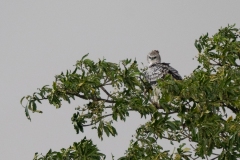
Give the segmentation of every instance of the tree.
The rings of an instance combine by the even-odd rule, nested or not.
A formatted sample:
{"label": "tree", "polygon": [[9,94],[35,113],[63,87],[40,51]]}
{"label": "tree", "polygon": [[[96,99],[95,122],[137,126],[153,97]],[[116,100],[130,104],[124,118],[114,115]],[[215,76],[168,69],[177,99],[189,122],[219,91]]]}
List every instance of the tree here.
{"label": "tree", "polygon": [[[90,126],[97,131],[99,139],[103,139],[103,134],[110,136],[116,136],[117,132],[112,123],[114,121],[124,121],[129,115],[130,111],[138,112],[142,117],[151,116],[151,120],[145,124],[136,129],[136,136],[130,143],[125,155],[119,160],[142,159],[166,159],[185,160],[201,158],[224,159],[235,159],[240,158],[240,66],[240,43],[239,39],[240,35],[240,31],[233,24],[221,29],[211,37],[207,34],[202,36],[194,43],[199,53],[197,57],[199,65],[192,74],[186,77],[181,81],[174,80],[171,76],[166,76],[163,80],[159,80],[157,85],[161,90],[162,95],[159,101],[159,105],[154,105],[151,100],[152,90],[141,74],[143,70],[138,68],[137,61],[132,61],[128,59],[124,60],[119,64],[108,62],[104,59],[97,62],[87,59],[87,54],[76,63],[74,71],[68,71],[56,76],[52,86],[44,86],[32,95],[23,97],[21,101],[21,105],[24,99],[28,101],[24,107],[27,118],[30,119],[29,111],[42,113],[37,108],[37,103],[46,100],[57,108],[60,108],[62,100],[70,102],[76,98],[84,99],[89,102],[82,107],[79,107],[76,113],[74,113],[71,120],[77,133],[84,132],[84,127]],[[46,159],[104,159],[105,155],[99,151],[92,141],[85,138],[80,143],[74,143],[69,149],[63,149],[59,152],[52,152],[51,150],[45,155],[35,154],[35,160]],[[163,139],[168,140],[176,149],[174,152],[166,150],[158,143]],[[106,121],[105,117],[112,117],[112,121]],[[186,147],[185,141],[188,141],[191,147]],[[174,144],[180,144],[177,148]]]}

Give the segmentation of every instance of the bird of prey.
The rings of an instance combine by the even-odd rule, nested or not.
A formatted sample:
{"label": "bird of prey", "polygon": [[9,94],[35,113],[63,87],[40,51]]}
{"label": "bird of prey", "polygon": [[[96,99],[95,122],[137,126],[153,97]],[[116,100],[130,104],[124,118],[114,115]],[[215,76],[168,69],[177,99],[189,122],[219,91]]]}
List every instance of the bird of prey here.
{"label": "bird of prey", "polygon": [[154,101],[156,102],[158,99],[159,93],[160,95],[160,90],[158,90],[155,86],[156,83],[158,79],[161,79],[168,74],[173,75],[171,76],[177,80],[182,80],[182,78],[180,74],[179,74],[177,70],[170,66],[169,63],[161,63],[161,58],[158,50],[154,50],[147,55],[147,60],[149,64],[148,69],[144,72],[144,76],[146,79],[151,85],[155,91],[154,92]]}

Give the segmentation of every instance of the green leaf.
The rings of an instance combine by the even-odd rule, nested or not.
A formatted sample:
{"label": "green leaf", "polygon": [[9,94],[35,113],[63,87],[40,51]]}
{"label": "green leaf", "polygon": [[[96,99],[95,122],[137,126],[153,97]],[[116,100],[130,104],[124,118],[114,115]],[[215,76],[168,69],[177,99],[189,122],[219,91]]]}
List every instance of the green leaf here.
{"label": "green leaf", "polygon": [[35,102],[33,100],[32,104],[33,108],[32,107],[33,112],[37,110],[36,109],[37,107]]}
{"label": "green leaf", "polygon": [[199,44],[197,40],[196,39],[194,44],[197,49],[200,54],[202,49],[200,44]]}
{"label": "green leaf", "polygon": [[82,62],[89,54],[90,53],[88,53],[84,55],[81,59]]}
{"label": "green leaf", "polygon": [[25,107],[25,114],[27,118],[31,121],[30,115],[29,114],[28,109],[29,108]]}
{"label": "green leaf", "polygon": [[75,69],[72,73],[73,74],[75,74],[78,68],[76,66]]}
{"label": "green leaf", "polygon": [[20,103],[21,105],[22,103],[22,102],[25,97],[25,96],[21,98]]}
{"label": "green leaf", "polygon": [[107,126],[104,126],[103,128],[107,136],[109,137],[109,130]]}

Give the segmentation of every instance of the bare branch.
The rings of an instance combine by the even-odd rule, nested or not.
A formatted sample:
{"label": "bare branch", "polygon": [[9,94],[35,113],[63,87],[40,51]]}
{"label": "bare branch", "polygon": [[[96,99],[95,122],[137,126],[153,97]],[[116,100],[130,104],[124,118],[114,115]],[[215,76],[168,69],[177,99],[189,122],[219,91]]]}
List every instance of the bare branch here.
{"label": "bare branch", "polygon": [[218,158],[219,156],[220,155],[216,156],[217,157],[210,159],[213,160],[214,160]]}
{"label": "bare branch", "polygon": [[191,147],[195,150],[196,150],[196,148],[192,146],[194,145],[190,144]]}
{"label": "bare branch", "polygon": [[109,93],[103,86],[99,87],[110,97],[112,97],[111,93],[110,95]]}
{"label": "bare branch", "polygon": [[239,109],[235,108],[234,107],[230,105],[226,105],[226,107],[228,107],[231,111],[235,113],[239,113]]}

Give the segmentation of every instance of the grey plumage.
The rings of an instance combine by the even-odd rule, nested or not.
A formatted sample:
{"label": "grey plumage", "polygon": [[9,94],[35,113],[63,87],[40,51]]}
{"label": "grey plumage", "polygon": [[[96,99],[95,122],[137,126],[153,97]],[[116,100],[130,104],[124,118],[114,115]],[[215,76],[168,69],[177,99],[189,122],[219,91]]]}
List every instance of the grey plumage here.
{"label": "grey plumage", "polygon": [[161,92],[159,88],[155,85],[158,79],[161,79],[168,74],[172,75],[172,77],[178,80],[182,80],[182,78],[178,71],[169,65],[169,63],[161,63],[161,58],[158,50],[154,50],[147,55],[147,60],[149,64],[148,68],[144,73],[144,75],[146,79],[151,85],[153,89],[153,93],[152,97],[153,103],[157,106],[159,106],[158,101],[161,96]]}
{"label": "grey plumage", "polygon": [[159,54],[159,51],[155,50],[154,50],[147,55],[147,59],[149,63],[148,69],[144,72],[145,77],[147,81],[151,84],[155,84],[157,80],[163,78],[168,74],[172,75],[173,77],[174,78],[178,80],[182,80],[182,78],[180,74],[179,74],[177,70],[170,66],[169,63],[161,63],[161,58]]}

